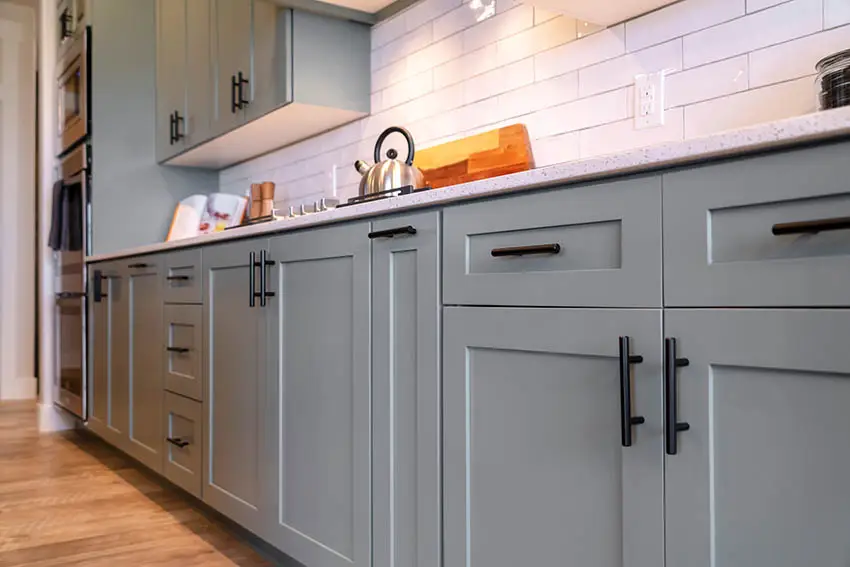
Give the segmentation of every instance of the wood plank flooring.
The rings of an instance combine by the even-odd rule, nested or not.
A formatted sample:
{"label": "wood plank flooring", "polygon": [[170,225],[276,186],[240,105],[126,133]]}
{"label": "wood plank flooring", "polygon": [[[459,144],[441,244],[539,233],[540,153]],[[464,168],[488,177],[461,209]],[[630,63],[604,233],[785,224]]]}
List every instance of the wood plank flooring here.
{"label": "wood plank flooring", "polygon": [[193,507],[191,501],[177,490],[161,483],[134,463],[100,441],[76,432],[47,435],[38,435],[35,403],[0,403],[0,567],[125,567],[141,566],[210,567],[229,566],[250,567],[271,565],[214,519]]}

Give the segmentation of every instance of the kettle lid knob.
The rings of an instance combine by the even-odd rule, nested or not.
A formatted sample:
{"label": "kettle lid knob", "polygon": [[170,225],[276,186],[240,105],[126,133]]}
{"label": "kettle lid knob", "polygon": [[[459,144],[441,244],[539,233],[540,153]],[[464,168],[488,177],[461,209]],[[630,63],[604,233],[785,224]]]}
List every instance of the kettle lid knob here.
{"label": "kettle lid knob", "polygon": [[387,157],[392,160],[396,159],[398,156],[398,152],[394,149],[392,148],[387,151]]}

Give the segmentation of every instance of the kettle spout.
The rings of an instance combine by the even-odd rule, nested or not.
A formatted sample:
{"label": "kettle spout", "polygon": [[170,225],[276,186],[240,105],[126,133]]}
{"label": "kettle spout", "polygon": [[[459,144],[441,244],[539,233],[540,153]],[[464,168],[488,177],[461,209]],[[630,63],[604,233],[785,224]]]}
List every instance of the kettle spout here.
{"label": "kettle spout", "polygon": [[364,175],[369,171],[370,167],[367,163],[362,160],[357,160],[354,165],[356,170],[362,175]]}

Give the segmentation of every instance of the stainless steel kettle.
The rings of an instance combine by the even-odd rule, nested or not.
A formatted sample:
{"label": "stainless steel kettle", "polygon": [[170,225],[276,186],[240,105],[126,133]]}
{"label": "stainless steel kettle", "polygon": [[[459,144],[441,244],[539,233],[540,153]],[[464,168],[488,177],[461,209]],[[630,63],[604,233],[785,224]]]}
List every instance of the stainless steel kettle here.
{"label": "stainless steel kettle", "polygon": [[[361,160],[355,161],[355,167],[362,175],[359,190],[359,195],[364,196],[409,186],[418,189],[425,186],[424,174],[413,164],[415,150],[414,141],[409,131],[400,127],[390,127],[379,136],[374,149],[374,158],[375,164],[371,166]],[[397,160],[398,152],[394,149],[389,149],[386,154],[388,159],[381,162],[381,148],[386,138],[393,133],[400,133],[405,137],[408,147],[408,157],[403,161]]]}

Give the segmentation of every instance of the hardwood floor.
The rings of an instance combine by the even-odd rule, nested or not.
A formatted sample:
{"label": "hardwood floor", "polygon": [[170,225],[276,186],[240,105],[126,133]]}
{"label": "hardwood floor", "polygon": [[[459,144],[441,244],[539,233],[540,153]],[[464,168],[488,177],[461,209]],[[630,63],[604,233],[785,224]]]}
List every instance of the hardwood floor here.
{"label": "hardwood floor", "polygon": [[193,507],[190,501],[177,490],[164,485],[116,451],[97,440],[76,432],[39,436],[36,426],[36,409],[33,403],[0,403],[0,567],[62,567],[202,566],[206,567],[229,566],[251,567],[271,565],[212,518]]}

